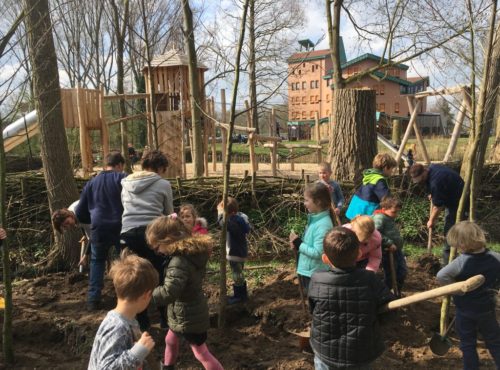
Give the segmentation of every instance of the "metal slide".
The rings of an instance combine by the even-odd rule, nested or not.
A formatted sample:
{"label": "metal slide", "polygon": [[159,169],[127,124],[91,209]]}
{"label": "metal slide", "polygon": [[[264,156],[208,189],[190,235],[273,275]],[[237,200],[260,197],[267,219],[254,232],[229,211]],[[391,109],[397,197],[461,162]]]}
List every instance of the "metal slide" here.
{"label": "metal slide", "polygon": [[[390,150],[395,154],[397,154],[398,150],[398,149],[394,144],[379,133],[377,133],[377,139],[383,144]],[[407,162],[407,158],[405,154],[402,154],[401,159]]]}
{"label": "metal slide", "polygon": [[38,118],[36,110],[35,110],[25,115],[6,127],[3,131],[3,135],[5,151],[7,152],[11,150],[36,134],[39,133]]}

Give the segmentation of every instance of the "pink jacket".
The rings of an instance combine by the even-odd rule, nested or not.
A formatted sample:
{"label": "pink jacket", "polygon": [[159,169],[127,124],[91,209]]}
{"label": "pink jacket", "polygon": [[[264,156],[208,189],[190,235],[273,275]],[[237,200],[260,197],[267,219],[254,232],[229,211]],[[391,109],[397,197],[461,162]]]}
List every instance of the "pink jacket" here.
{"label": "pink jacket", "polygon": [[[368,259],[368,263],[365,270],[375,271],[374,272],[378,271],[381,262],[382,256],[382,252],[381,245],[382,239],[381,234],[376,229],[367,243],[360,243],[359,247],[362,254],[357,258],[357,261],[360,261]],[[345,224],[342,226],[351,229],[351,224]]]}

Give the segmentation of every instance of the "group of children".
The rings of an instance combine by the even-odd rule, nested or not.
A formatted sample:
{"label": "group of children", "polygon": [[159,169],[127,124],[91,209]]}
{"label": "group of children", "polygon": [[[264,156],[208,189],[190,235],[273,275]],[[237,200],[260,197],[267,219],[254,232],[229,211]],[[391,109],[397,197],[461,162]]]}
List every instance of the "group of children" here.
{"label": "group of children", "polygon": [[[378,307],[394,299],[401,292],[407,272],[402,238],[395,221],[402,206],[400,201],[390,194],[387,179],[397,163],[388,155],[380,154],[374,158],[373,168],[365,171],[362,185],[356,192],[347,210],[348,224],[340,225],[339,216],[345,202],[339,185],[331,179],[331,168],[327,162],[319,166],[319,181],[305,187],[304,205],[308,212],[307,228],[302,236],[290,232],[290,245],[298,254],[297,271],[299,282],[306,292],[312,316],[311,339],[316,370],[343,368],[370,369],[372,362],[385,350],[377,318]],[[138,368],[155,345],[148,333],[142,332],[133,317],[147,309],[151,299],[156,307],[166,307],[168,322],[163,369],[173,369],[177,358],[181,337],[189,344],[195,356],[206,369],[222,369],[222,365],[209,351],[205,343],[209,326],[208,307],[202,288],[206,267],[214,243],[193,205],[183,205],[178,214],[157,217],[148,224],[145,231],[147,245],[155,254],[168,257],[160,282],[158,272],[148,260],[126,252],[115,262],[110,272],[117,295],[117,307],[106,316],[96,335],[88,369],[113,368]],[[462,251],[462,255],[438,273],[438,282],[445,283],[464,280],[479,273],[485,275],[486,283],[471,294],[455,298],[457,331],[460,336],[465,369],[476,369],[478,365],[476,349],[476,327],[480,331],[498,367],[500,363],[500,331],[495,315],[495,291],[499,282],[500,256],[487,250],[483,231],[472,222],[460,222],[448,232],[448,242]],[[250,230],[249,218],[239,210],[237,201],[229,196],[227,203],[227,257],[232,271],[234,295],[228,299],[230,304],[248,300],[247,286],[243,272],[248,250],[246,236]],[[222,201],[218,206],[218,223],[222,226],[224,205]],[[381,264],[384,270],[385,284],[375,275]],[[396,286],[392,284],[391,259],[394,263]]]}

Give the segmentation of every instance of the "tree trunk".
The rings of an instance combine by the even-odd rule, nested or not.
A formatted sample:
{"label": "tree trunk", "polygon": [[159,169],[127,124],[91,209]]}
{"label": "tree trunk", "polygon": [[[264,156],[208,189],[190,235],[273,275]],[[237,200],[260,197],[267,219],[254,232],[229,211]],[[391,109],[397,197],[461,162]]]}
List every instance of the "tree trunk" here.
{"label": "tree trunk", "polygon": [[495,118],[496,129],[495,140],[493,144],[493,151],[492,149],[490,160],[497,163],[500,162],[500,91],[498,91],[497,96],[497,98]]}
{"label": "tree trunk", "polygon": [[[48,0],[25,0],[25,24],[27,32],[30,58],[32,69],[34,94],[40,130],[40,142],[43,171],[46,183],[48,200],[50,211],[65,207],[78,198],[78,193],[72,172],[62,112],[57,61],[53,40]],[[61,234],[56,233],[54,246],[49,256],[49,268],[75,266],[79,259],[78,231]]]}
{"label": "tree trunk", "polygon": [[249,33],[248,37],[249,53],[249,91],[250,107],[251,127],[256,128],[256,133],[259,133],[258,116],[258,111],[256,85],[256,61],[255,38],[255,0],[249,0],[248,19],[248,25]]}
{"label": "tree trunk", "polygon": [[376,95],[374,90],[339,89],[334,92],[333,123],[332,133],[329,144],[331,149],[329,160],[332,166],[332,177],[338,181],[353,181],[357,183],[361,180],[362,170],[367,168],[371,168],[373,158],[377,152],[375,118],[375,103]]}
{"label": "tree trunk", "polygon": [[191,117],[193,141],[192,154],[193,152],[193,170],[195,177],[202,177],[204,173],[204,160],[202,142],[201,107],[200,91],[199,84],[196,52],[195,45],[192,11],[189,4],[189,0],[183,0],[184,27],[183,31],[189,62],[188,68],[189,72],[190,99],[191,109]]}

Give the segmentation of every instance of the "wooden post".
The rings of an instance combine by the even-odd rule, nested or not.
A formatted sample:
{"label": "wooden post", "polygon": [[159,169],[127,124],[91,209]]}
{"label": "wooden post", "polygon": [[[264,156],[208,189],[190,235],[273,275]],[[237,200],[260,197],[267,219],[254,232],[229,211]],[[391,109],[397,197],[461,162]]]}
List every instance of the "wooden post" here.
{"label": "wooden post", "polygon": [[[226,129],[221,128],[222,143],[221,148],[222,146],[222,168],[225,168],[226,156],[226,149],[227,133]],[[222,115],[221,122],[226,123],[226,102],[225,89],[221,89],[221,113]]]}
{"label": "wooden post", "polygon": [[450,142],[443,160],[444,164],[445,163],[450,161],[455,151],[462,127],[463,122],[466,115],[467,111],[471,112],[470,111],[471,104],[468,90],[464,88],[462,91],[463,98],[458,112],[456,116],[453,132],[451,136]]}
{"label": "wooden post", "polygon": [[[100,90],[99,109],[99,113],[101,125],[101,143],[103,151],[103,163],[109,153],[109,129],[105,118],[104,109],[104,88],[101,84]],[[104,167],[105,162],[102,166]]]}
{"label": "wooden post", "polygon": [[[422,153],[426,164],[430,164],[430,160],[427,151],[426,147],[419,129],[417,123],[417,122],[416,118],[413,122],[413,127],[417,141],[421,148]],[[414,107],[417,112],[418,110],[419,109],[415,107],[415,98],[413,97],[407,97],[408,104],[410,108],[411,111],[413,106]],[[419,101],[421,100],[420,98]]]}
{"label": "wooden post", "polygon": [[421,104],[421,99],[417,100],[416,104],[413,110],[409,109],[412,111],[410,119],[399,149],[396,155],[395,159],[397,163],[400,161],[404,150],[404,148],[408,140],[413,126],[413,122],[417,120],[416,119],[418,112],[418,108],[419,108]]}
{"label": "wooden post", "polygon": [[83,90],[78,86],[76,90],[77,96],[77,106],[79,122],[80,148],[81,161],[84,178],[89,174],[90,170],[90,165],[88,161],[88,152],[87,148],[89,143],[88,142],[85,114]]}
{"label": "wooden post", "polygon": [[[209,175],[208,157],[209,151],[209,141],[210,123],[208,117],[204,116],[203,123],[203,141],[204,163],[204,173],[207,178]],[[207,111],[207,109],[206,109],[209,105],[209,101],[206,101],[205,111]]]}
{"label": "wooden post", "polygon": [[253,132],[249,133],[248,137],[249,151],[251,170],[252,173],[256,173],[258,169],[257,164],[255,153],[255,142],[253,136]]}
{"label": "wooden post", "polygon": [[[315,126],[316,138],[318,145],[320,145],[321,146],[320,129],[319,115],[317,111],[314,113],[315,119]],[[321,163],[322,159],[322,149],[317,149],[317,162],[318,164]]]}
{"label": "wooden post", "polygon": [[290,170],[293,171],[295,170],[294,156],[293,153],[294,149],[292,148],[290,148]]}
{"label": "wooden post", "polygon": [[392,143],[395,145],[400,145],[401,143],[401,121],[398,119],[393,119],[392,122]]}
{"label": "wooden post", "polygon": [[277,142],[273,141],[275,142],[272,142],[271,155],[271,164],[272,176],[277,176]]}
{"label": "wooden post", "polygon": [[[212,146],[211,144],[212,154],[212,163],[213,171],[216,172],[217,168],[216,164],[217,162],[216,140],[216,135],[215,122],[211,120],[210,119],[211,126]],[[212,97],[211,100],[211,113],[210,111],[211,116],[215,119],[216,118],[215,109],[215,104],[214,97]]]}

